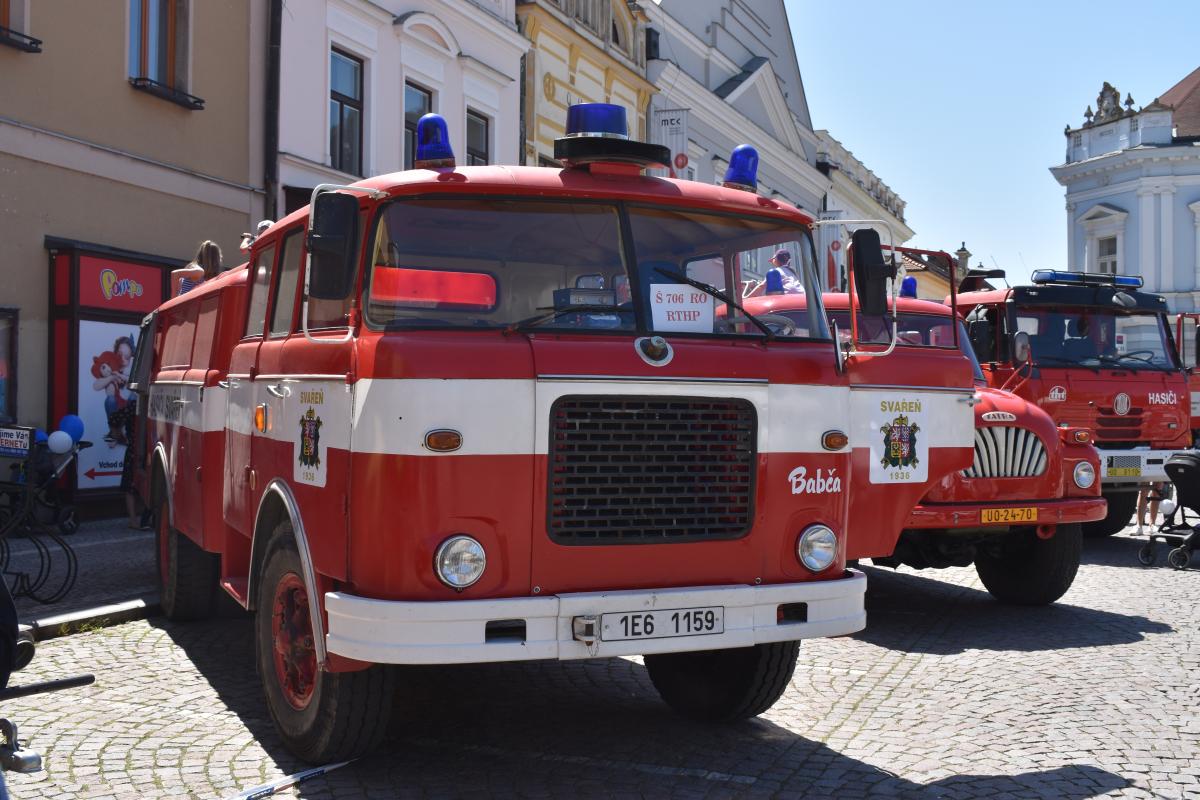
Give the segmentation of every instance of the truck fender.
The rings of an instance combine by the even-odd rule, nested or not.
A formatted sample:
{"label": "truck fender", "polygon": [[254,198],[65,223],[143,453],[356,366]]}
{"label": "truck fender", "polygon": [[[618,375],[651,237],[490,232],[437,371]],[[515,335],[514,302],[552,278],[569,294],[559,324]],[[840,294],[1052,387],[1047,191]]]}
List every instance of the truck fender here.
{"label": "truck fender", "polygon": [[278,523],[286,519],[290,520],[302,567],[303,577],[306,587],[318,664],[323,666],[327,658],[322,610],[316,577],[302,519],[292,491],[284,480],[277,478],[270,481],[263,491],[256,515],[252,538],[251,557],[247,591],[249,607],[252,611],[255,606],[262,563],[271,535]]}
{"label": "truck fender", "polygon": [[161,497],[160,492],[165,494],[168,506],[168,521],[173,528],[174,524],[173,486],[170,476],[169,462],[165,447],[160,440],[155,446],[152,457],[151,486],[151,500],[152,508],[156,506]]}

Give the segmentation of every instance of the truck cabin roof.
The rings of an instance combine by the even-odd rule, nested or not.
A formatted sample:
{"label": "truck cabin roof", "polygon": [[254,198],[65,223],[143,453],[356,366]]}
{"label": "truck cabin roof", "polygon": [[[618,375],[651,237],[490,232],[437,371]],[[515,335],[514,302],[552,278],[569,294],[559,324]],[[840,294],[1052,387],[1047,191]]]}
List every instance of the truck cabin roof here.
{"label": "truck cabin roof", "polygon": [[[777,217],[782,221],[811,225],[814,218],[785,201],[760,196],[752,192],[699,182],[642,175],[639,167],[627,164],[595,163],[571,168],[506,166],[498,165],[410,170],[383,175],[356,182],[353,187],[382,191],[393,197],[443,194],[469,196],[529,196],[549,198],[591,199],[698,208],[725,212]],[[282,229],[308,216],[308,205],[274,223],[256,241],[271,242]]]}
{"label": "truck cabin roof", "polygon": [[201,298],[220,291],[225,288],[233,286],[240,286],[246,283],[248,271],[248,264],[244,263],[236,267],[233,267],[223,272],[214,278],[202,281],[187,293],[170,298],[159,307],[159,311],[169,309],[187,302],[192,302]]}
{"label": "truck cabin roof", "polygon": [[[1099,285],[1064,285],[1042,284],[957,294],[957,305],[960,312],[966,313],[976,306],[1004,303],[1010,301],[1023,306],[1064,306],[1111,310],[1167,312],[1166,300],[1162,296],[1129,288]],[[1115,297],[1118,293],[1126,295],[1134,301],[1134,305],[1127,306]],[[949,304],[949,296],[945,302]]]}

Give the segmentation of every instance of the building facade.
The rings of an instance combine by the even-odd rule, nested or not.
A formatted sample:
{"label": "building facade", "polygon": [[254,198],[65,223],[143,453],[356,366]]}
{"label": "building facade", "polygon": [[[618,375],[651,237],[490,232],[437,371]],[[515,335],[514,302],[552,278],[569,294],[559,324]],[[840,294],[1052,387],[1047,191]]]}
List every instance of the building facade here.
{"label": "building facade", "polygon": [[223,248],[226,266],[238,263],[240,234],[263,215],[263,121],[261,116],[266,6],[231,0],[107,0],[83,3],[60,0],[9,0],[0,4],[0,26],[11,30],[0,36],[0,233],[0,420],[45,428],[69,411],[85,419],[85,437],[97,445],[81,454],[79,489],[105,489],[119,481],[122,435],[108,425],[108,412],[128,401],[128,360],[142,315],[167,297],[167,271],[192,259],[201,240],[212,239]]}
{"label": "building facade", "polygon": [[1135,110],[1133,98],[1105,83],[1096,101],[1096,112],[1088,105],[1082,126],[1066,129],[1066,161],[1050,170],[1066,191],[1068,269],[1143,276],[1147,290],[1165,295],[1173,312],[1200,310],[1200,67],[1148,105]]}
{"label": "building facade", "polygon": [[[677,160],[677,176],[707,182],[721,182],[733,148],[746,142],[755,146],[760,155],[759,190],[764,196],[780,198],[816,214],[831,182],[815,168],[819,141],[813,130],[783,1],[757,3],[753,9],[737,0],[663,0],[659,4],[647,3],[650,49],[647,73],[657,90],[650,104],[652,118],[676,118],[678,110],[686,112],[686,160]],[[650,140],[667,144],[657,129],[650,133]]]}
{"label": "building facade", "polygon": [[524,109],[522,128],[523,151],[521,164],[554,165],[553,141],[565,133],[567,109],[572,104],[596,102],[616,104],[625,108],[630,137],[645,140],[647,129],[646,111],[654,87],[646,79],[645,31],[648,18],[639,4],[622,0],[521,0],[516,6],[520,29],[532,45],[525,62]]}
{"label": "building facade", "polygon": [[279,208],[288,212],[306,204],[314,187],[321,183],[345,183],[412,167],[417,119],[434,111],[445,117],[459,164],[516,163],[519,156],[521,64],[529,43],[517,32],[514,0],[288,0],[282,19],[280,53]]}
{"label": "building facade", "polygon": [[[903,245],[915,235],[905,220],[905,203],[897,194],[826,130],[817,130],[820,146],[817,156],[817,168],[830,179],[831,185],[819,214],[822,220],[879,220],[885,222],[856,227],[873,227],[880,233],[881,242],[886,246],[891,235],[896,245]],[[839,232],[835,226],[821,228],[818,243],[822,254],[829,287],[844,289],[846,284],[845,253],[839,238],[846,236],[844,231]],[[940,262],[934,261],[925,272],[914,273],[918,283],[920,297],[941,301],[948,293],[948,273],[938,273]]]}

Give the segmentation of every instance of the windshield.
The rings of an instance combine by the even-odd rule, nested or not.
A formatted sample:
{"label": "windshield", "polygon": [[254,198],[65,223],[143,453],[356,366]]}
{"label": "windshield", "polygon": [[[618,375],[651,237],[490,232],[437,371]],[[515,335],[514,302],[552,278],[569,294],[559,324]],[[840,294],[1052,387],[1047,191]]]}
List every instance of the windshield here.
{"label": "windshield", "polygon": [[1113,311],[1089,308],[1074,309],[1025,307],[1012,307],[1010,311],[1010,331],[1025,331],[1030,336],[1034,362],[1040,366],[1096,368],[1100,366],[1139,369],[1171,370],[1176,368],[1173,348],[1169,346],[1164,319],[1160,314]]}
{"label": "windshield", "polygon": [[[531,200],[512,198],[420,198],[392,202],[383,208],[374,235],[373,258],[365,302],[366,318],[371,325],[388,329],[424,327],[546,329],[599,332],[663,332],[683,334],[765,336],[764,329],[727,306],[726,298],[737,302],[743,281],[756,281],[778,261],[788,262],[796,292],[816,284],[812,243],[806,228],[774,219],[596,202]],[[775,334],[782,338],[829,338],[819,306],[802,329]]]}

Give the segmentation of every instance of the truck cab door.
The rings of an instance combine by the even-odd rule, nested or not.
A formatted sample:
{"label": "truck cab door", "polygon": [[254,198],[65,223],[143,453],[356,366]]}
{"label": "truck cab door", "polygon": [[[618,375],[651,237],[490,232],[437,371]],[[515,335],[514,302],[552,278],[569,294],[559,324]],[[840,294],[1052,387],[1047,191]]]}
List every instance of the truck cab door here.
{"label": "truck cab door", "polygon": [[246,321],[242,340],[233,348],[228,375],[228,403],[226,415],[223,508],[226,524],[248,536],[252,535],[254,519],[260,487],[253,471],[251,452],[252,437],[262,415],[256,413],[255,384],[258,353],[263,341],[272,270],[276,249],[273,242],[256,249],[250,269]]}

